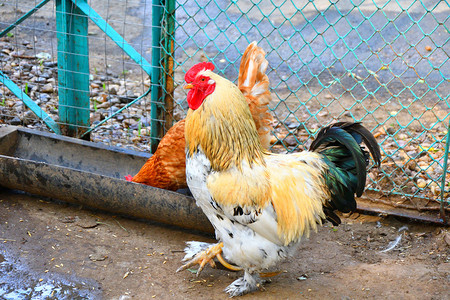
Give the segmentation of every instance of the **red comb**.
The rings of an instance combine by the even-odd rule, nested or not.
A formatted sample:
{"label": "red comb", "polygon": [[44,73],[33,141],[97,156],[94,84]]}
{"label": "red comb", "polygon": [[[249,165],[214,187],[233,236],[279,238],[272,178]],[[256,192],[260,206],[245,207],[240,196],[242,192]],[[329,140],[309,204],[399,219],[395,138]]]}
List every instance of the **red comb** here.
{"label": "red comb", "polygon": [[126,175],[125,178],[126,180],[132,182],[132,180],[133,176],[131,175]]}
{"label": "red comb", "polygon": [[191,67],[185,75],[185,81],[189,83],[194,81],[195,78],[198,73],[199,72],[206,69],[207,70],[211,70],[212,72],[215,68],[214,65],[210,62],[201,62]]}

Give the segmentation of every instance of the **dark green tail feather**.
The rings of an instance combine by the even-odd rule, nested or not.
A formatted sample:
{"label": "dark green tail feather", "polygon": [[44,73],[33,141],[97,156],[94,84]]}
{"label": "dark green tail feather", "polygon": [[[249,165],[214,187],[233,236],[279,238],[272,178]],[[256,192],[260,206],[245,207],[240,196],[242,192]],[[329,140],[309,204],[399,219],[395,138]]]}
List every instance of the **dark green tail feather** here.
{"label": "dark green tail feather", "polygon": [[367,146],[374,160],[376,165],[380,165],[381,155],[378,143],[372,134],[359,123],[339,122],[330,125],[320,130],[316,138],[311,145],[310,151],[314,151],[323,155],[324,161],[328,166],[328,171],[324,175],[325,183],[329,188],[331,195],[331,201],[325,205],[324,210],[328,220],[335,225],[340,224],[340,218],[332,211],[337,210],[344,212],[349,212],[356,209],[356,203],[354,195],[361,196],[364,191],[367,173],[366,168],[369,162],[369,153],[360,147],[359,142],[364,142]]}

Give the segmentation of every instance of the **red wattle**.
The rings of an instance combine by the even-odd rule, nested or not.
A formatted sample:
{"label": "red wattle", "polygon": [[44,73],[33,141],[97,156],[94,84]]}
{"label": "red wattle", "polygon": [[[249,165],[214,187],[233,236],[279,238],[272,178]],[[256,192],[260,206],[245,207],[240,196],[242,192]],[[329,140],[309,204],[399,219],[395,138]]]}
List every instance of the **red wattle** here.
{"label": "red wattle", "polygon": [[215,83],[211,84],[208,84],[207,88],[203,91],[195,87],[188,91],[187,100],[189,107],[193,110],[195,110],[199,108],[207,96],[214,92],[216,84]]}

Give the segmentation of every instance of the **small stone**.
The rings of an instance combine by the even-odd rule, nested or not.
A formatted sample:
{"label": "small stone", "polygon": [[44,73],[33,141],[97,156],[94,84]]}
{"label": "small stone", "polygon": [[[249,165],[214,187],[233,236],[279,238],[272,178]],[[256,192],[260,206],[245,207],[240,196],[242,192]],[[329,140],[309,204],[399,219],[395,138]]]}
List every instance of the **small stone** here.
{"label": "small stone", "polygon": [[285,144],[288,146],[296,146],[298,143],[295,137],[291,135],[290,135],[284,139],[283,142]]}
{"label": "small stone", "polygon": [[389,127],[386,129],[386,133],[391,134],[391,135],[395,133],[396,129],[395,131],[395,128],[391,127]]}
{"label": "small stone", "polygon": [[142,125],[143,126],[145,127],[150,126],[151,120],[151,119],[146,117],[142,117],[141,116],[140,121]]}
{"label": "small stone", "polygon": [[425,188],[427,184],[425,180],[423,179],[418,179],[417,184],[418,187],[421,188]]}
{"label": "small stone", "polygon": [[408,139],[408,135],[407,135],[403,133],[402,133],[398,135],[398,139],[403,140],[407,140]]}
{"label": "small stone", "polygon": [[431,182],[429,186],[431,193],[436,196],[440,195],[441,191],[440,187],[438,186],[436,182]]}
{"label": "small stone", "polygon": [[83,219],[78,219],[77,223],[75,224],[78,226],[85,229],[89,228],[93,228],[97,226],[98,226],[98,222],[93,218],[87,218]]}
{"label": "small stone", "polygon": [[47,73],[49,72],[44,72],[41,76],[42,78],[47,79],[51,78],[51,74]]}
{"label": "small stone", "polygon": [[108,259],[108,249],[107,251],[106,247],[100,246],[95,248],[95,252],[89,255],[89,259],[92,261],[104,261],[107,257]]}
{"label": "small stone", "polygon": [[286,122],[285,125],[290,129],[295,129],[299,128],[298,129],[302,128],[301,123],[297,122]]}
{"label": "small stone", "polygon": [[39,77],[35,79],[36,84],[37,83],[41,83],[41,84],[46,82],[46,78],[42,77]]}
{"label": "small stone", "polygon": [[22,122],[20,118],[16,117],[15,117],[9,121],[7,122],[11,125],[18,125],[22,124]]}
{"label": "small stone", "polygon": [[49,68],[53,68],[57,66],[57,62],[55,61],[45,61],[47,62],[43,62],[43,66]]}
{"label": "small stone", "polygon": [[93,82],[90,84],[91,88],[100,88],[100,85],[96,83]]}
{"label": "small stone", "polygon": [[90,95],[92,97],[97,97],[99,94],[99,89],[93,88],[92,90],[91,88]]}
{"label": "small stone", "polygon": [[50,98],[51,97],[47,94],[45,94],[41,93],[40,95],[39,93],[39,100],[43,102],[47,102]]}
{"label": "small stone", "polygon": [[132,119],[126,119],[123,121],[124,125],[127,125],[125,126],[130,127],[137,126],[138,122],[136,120]]}
{"label": "small stone", "polygon": [[125,96],[119,97],[119,100],[123,103],[128,103],[132,101],[138,97],[134,95],[131,91],[127,91]]}
{"label": "small stone", "polygon": [[132,138],[132,142],[136,144],[137,144],[137,143],[142,141],[142,137],[140,136],[136,136]]}
{"label": "small stone", "polygon": [[51,83],[52,85],[56,85],[56,79],[54,78],[49,78],[48,80],[47,78],[47,83]]}
{"label": "small stone", "polygon": [[121,101],[117,98],[114,98],[110,99],[110,102],[114,105],[121,103],[119,102]]}
{"label": "small stone", "polygon": [[102,108],[106,109],[111,107],[111,103],[109,102],[106,102],[102,103],[98,105],[97,104],[97,108]]}
{"label": "small stone", "polygon": [[53,92],[53,88],[52,84],[48,83],[46,84],[45,85],[41,87],[41,92],[47,93],[51,93]]}
{"label": "small stone", "polygon": [[120,87],[117,85],[110,85],[109,88],[108,93],[109,91],[109,94],[113,95],[117,95],[118,91]]}
{"label": "small stone", "polygon": [[23,70],[27,70],[27,71],[31,70],[32,66],[31,64],[24,62],[23,61],[23,65],[21,61],[21,65],[23,69]]}

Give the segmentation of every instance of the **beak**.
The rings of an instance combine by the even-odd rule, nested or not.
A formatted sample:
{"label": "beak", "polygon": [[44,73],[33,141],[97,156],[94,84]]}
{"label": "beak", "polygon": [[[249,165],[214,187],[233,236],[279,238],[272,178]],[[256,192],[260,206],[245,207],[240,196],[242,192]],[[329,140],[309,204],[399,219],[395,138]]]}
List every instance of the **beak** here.
{"label": "beak", "polygon": [[183,87],[183,89],[192,89],[194,87],[193,84],[189,83],[186,83]]}

